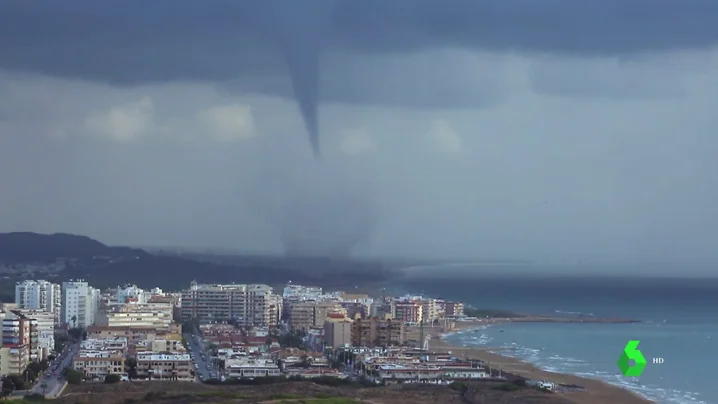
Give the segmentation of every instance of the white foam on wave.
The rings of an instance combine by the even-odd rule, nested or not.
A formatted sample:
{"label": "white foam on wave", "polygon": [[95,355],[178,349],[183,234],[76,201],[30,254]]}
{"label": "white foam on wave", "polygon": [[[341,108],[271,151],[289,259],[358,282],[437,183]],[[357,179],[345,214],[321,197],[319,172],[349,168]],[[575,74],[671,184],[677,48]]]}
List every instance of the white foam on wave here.
{"label": "white foam on wave", "polygon": [[[493,352],[498,354],[523,360],[532,364],[548,372],[573,374],[582,377],[601,380],[614,385],[625,388],[645,398],[664,404],[710,404],[699,398],[700,394],[671,389],[666,389],[653,386],[646,386],[639,383],[641,381],[604,371],[589,371],[585,368],[591,366],[585,360],[560,356],[554,353],[547,352],[542,349],[532,348],[520,345],[515,342],[501,344],[501,348],[509,348],[509,349]],[[489,344],[493,339],[489,334],[482,333],[478,336],[473,335],[469,330],[463,330],[454,334],[458,343],[463,346],[472,347]]]}

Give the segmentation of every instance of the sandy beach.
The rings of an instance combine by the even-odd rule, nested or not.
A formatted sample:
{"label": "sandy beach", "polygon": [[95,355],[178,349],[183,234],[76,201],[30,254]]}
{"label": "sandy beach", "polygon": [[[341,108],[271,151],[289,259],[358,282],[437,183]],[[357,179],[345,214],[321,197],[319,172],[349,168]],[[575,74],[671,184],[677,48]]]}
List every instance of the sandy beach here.
{"label": "sandy beach", "polygon": [[[583,386],[584,390],[559,393],[571,401],[578,404],[648,404],[653,402],[626,389],[598,380],[585,378],[573,375],[544,371],[530,364],[517,359],[490,352],[486,349],[468,348],[457,346],[451,346],[441,339],[442,334],[436,333],[430,340],[430,352],[446,352],[451,351],[456,357],[482,361],[490,364],[493,369],[500,368],[505,372],[536,380],[547,380],[559,384]],[[495,319],[478,322],[458,323],[456,330],[473,328],[484,325],[502,323],[511,319]]]}

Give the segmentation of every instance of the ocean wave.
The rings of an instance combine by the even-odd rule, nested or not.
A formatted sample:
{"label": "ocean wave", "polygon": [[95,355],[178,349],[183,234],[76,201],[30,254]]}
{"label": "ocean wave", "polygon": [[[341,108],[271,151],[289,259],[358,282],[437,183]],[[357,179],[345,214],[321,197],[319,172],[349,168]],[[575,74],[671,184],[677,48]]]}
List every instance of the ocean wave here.
{"label": "ocean wave", "polygon": [[[672,404],[710,404],[706,401],[700,400],[700,394],[673,389],[666,389],[654,386],[647,386],[640,383],[640,379],[629,378],[609,372],[599,370],[589,369],[592,365],[587,361],[577,358],[566,357],[540,348],[535,348],[521,345],[515,342],[500,344],[501,350],[491,351],[504,356],[516,358],[532,364],[548,372],[572,374],[577,376],[605,381],[610,384],[625,388],[641,396],[659,403]],[[471,330],[462,330],[454,334],[452,342],[468,347],[487,346],[494,339],[487,333],[476,334]]]}

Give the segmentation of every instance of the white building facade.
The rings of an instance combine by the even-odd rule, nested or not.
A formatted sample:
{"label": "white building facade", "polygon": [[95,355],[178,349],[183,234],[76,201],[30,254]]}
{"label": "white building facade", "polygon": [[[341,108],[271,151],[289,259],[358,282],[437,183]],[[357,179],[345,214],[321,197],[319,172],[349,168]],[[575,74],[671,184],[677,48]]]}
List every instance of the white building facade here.
{"label": "white building facade", "polygon": [[61,320],[62,324],[72,327],[80,327],[85,328],[94,324],[95,317],[99,302],[100,291],[88,285],[87,281],[79,280],[62,283],[62,311]]}

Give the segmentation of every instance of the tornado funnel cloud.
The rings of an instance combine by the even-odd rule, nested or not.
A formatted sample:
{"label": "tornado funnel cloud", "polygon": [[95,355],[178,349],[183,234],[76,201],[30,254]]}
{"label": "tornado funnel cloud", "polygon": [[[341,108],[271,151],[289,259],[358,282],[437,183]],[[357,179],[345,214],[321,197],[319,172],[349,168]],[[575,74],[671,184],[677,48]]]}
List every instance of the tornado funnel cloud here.
{"label": "tornado funnel cloud", "polygon": [[301,55],[294,55],[296,49],[285,45],[283,53],[287,64],[293,89],[309,138],[314,155],[318,158],[321,156],[321,152],[319,139],[318,114],[319,80],[319,58],[318,49],[313,49],[313,52],[308,52]]}
{"label": "tornado funnel cloud", "polygon": [[[275,16],[278,20],[281,30],[277,34],[283,58],[286,64],[294,95],[301,113],[314,155],[318,159],[321,155],[318,116],[320,64],[320,43],[321,35],[319,25],[320,17],[303,8],[303,2],[289,2],[275,9]],[[300,13],[309,13],[308,18],[297,18]]]}

